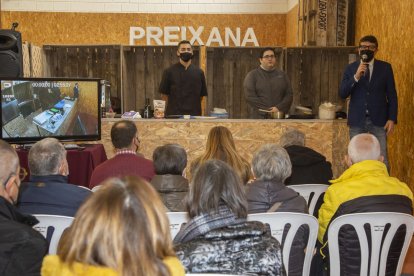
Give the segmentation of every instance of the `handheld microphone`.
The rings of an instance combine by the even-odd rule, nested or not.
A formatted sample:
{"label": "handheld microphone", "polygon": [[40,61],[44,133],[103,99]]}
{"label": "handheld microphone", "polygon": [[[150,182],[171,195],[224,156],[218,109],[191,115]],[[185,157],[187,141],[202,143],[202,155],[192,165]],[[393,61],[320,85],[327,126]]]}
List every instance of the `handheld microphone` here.
{"label": "handheld microphone", "polygon": [[[363,63],[367,63],[368,61],[368,55],[364,53],[364,54],[361,55],[361,58]],[[369,70],[365,70],[361,75],[366,76],[366,75],[368,71]]]}

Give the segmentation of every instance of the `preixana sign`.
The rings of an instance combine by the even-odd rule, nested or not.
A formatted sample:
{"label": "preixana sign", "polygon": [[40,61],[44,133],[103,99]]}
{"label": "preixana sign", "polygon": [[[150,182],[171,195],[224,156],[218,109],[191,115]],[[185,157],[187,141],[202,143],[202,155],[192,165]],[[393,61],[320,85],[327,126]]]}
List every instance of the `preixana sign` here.
{"label": "preixana sign", "polygon": [[231,28],[225,27],[223,31],[217,27],[213,27],[208,35],[208,40],[204,43],[201,37],[205,37],[204,30],[205,30],[204,26],[199,26],[197,29],[192,26],[176,26],[154,27],[130,27],[130,45],[135,45],[138,40],[145,40],[147,45],[177,45],[180,40],[189,40],[191,44],[197,43],[199,45],[211,46],[215,43],[219,46],[259,46],[254,30],[250,27],[248,28],[242,33],[241,28],[238,27],[233,30]]}

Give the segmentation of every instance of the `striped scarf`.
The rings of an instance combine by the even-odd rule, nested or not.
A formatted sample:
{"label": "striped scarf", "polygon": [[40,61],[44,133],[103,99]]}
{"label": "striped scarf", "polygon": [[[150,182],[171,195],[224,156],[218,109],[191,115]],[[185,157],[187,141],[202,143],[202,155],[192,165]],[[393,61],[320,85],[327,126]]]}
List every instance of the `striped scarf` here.
{"label": "striped scarf", "polygon": [[222,228],[228,226],[237,224],[245,222],[247,218],[237,218],[226,205],[219,205],[218,212],[212,213],[202,214],[193,218],[183,225],[179,232],[174,239],[174,244],[185,242],[189,241],[199,236],[204,235],[212,230]]}

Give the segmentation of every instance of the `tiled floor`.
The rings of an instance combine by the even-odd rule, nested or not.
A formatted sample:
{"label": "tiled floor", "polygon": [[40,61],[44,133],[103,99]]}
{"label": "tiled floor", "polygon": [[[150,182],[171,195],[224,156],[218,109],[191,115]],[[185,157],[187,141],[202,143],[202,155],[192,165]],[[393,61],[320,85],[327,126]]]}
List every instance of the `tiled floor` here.
{"label": "tiled floor", "polygon": [[410,245],[405,261],[403,268],[403,273],[406,274],[410,274],[414,275],[414,238],[413,238]]}

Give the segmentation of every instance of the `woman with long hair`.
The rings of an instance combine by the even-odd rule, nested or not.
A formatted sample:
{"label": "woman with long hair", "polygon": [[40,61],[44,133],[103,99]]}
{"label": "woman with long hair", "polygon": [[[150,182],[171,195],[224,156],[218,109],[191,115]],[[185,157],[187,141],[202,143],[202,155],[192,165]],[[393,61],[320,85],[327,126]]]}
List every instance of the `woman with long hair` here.
{"label": "woman with long hair", "polygon": [[209,133],[206,145],[206,149],[204,153],[199,157],[195,159],[191,165],[190,171],[192,175],[193,175],[198,167],[202,164],[208,160],[213,159],[217,159],[223,161],[232,167],[237,173],[245,185],[252,177],[251,168],[249,162],[239,155],[236,148],[232,134],[229,129],[223,126],[216,126],[211,129]]}
{"label": "woman with long hair", "polygon": [[205,162],[199,167],[191,183],[187,201],[187,208],[189,220],[180,230],[174,239],[175,248],[178,256],[188,273],[218,273],[243,275],[247,274],[270,275],[285,275],[282,260],[280,243],[271,235],[270,226],[256,221],[247,221],[247,200],[245,194],[245,188],[236,172],[228,165],[222,161],[213,159]]}
{"label": "woman with long hair", "polygon": [[174,252],[172,245],[168,220],[166,216],[164,207],[156,191],[145,181],[139,178],[130,176],[121,178],[112,178],[105,181],[100,189],[83,204],[77,213],[73,223],[62,238],[59,244],[56,256],[48,256],[43,260],[42,275],[125,275],[141,276],[148,275],[184,275],[184,271]]}

